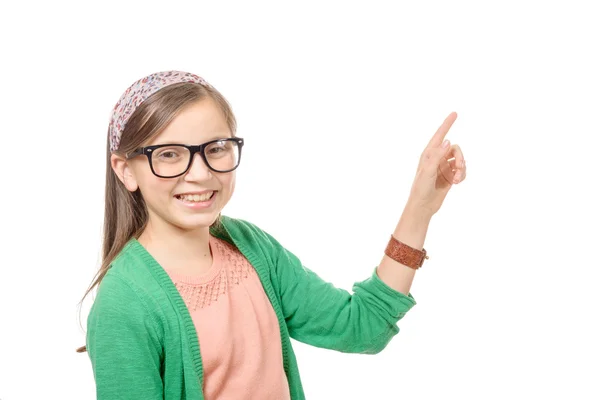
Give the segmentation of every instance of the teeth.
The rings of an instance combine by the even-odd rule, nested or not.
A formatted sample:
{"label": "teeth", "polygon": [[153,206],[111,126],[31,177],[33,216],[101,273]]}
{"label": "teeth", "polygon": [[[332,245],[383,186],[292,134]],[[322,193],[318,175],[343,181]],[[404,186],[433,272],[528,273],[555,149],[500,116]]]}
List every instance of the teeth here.
{"label": "teeth", "polygon": [[211,197],[214,192],[209,192],[201,195],[197,194],[189,195],[182,195],[178,196],[180,199],[191,202],[198,202],[207,201]]}

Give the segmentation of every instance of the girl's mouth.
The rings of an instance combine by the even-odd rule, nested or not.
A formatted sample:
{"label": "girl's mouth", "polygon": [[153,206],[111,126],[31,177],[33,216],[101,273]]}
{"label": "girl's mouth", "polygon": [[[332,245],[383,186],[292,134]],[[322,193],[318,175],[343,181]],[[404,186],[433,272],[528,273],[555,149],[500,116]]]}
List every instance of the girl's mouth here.
{"label": "girl's mouth", "polygon": [[175,195],[174,197],[181,201],[185,203],[192,204],[197,204],[208,203],[212,201],[218,191],[214,191],[201,194],[183,194]]}

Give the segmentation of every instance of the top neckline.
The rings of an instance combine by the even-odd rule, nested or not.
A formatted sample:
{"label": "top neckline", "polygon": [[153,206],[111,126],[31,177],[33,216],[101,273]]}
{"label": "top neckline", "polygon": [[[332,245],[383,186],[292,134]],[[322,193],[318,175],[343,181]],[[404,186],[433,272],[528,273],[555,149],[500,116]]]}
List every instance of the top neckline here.
{"label": "top neckline", "polygon": [[172,269],[168,269],[160,265],[174,282],[195,285],[203,285],[208,283],[215,279],[219,274],[222,268],[223,263],[221,261],[221,254],[219,247],[216,243],[217,239],[213,235],[209,235],[209,246],[212,257],[212,263],[209,269],[201,273],[185,273]]}

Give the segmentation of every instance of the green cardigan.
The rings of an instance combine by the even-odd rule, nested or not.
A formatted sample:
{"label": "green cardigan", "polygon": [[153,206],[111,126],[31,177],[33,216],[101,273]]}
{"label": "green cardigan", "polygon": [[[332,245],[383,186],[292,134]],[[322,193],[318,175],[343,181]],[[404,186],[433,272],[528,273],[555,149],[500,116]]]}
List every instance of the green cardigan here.
{"label": "green cardigan", "polygon": [[[168,275],[136,239],[131,239],[113,263],[100,284],[87,321],[86,343],[94,374],[98,400],[203,399],[203,369],[199,343],[194,325],[185,303]],[[382,350],[399,330],[396,323],[416,304],[411,294],[405,295],[392,289],[379,279],[375,269],[368,279],[355,283],[351,294],[326,282],[302,264],[299,259],[263,230],[245,220],[221,216],[221,227],[211,227],[211,234],[235,245],[255,268],[279,321],[283,355],[283,367],[289,382],[290,393],[293,400],[305,399],[297,363],[290,338],[315,346],[342,352],[374,354]]]}

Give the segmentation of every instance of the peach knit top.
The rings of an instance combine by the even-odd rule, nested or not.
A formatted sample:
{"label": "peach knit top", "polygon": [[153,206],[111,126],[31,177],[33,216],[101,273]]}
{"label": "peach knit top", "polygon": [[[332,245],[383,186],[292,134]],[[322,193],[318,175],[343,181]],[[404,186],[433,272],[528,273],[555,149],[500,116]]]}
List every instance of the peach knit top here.
{"label": "peach knit top", "polygon": [[281,400],[290,399],[288,383],[283,367],[282,345],[277,317],[254,268],[236,247],[211,235],[209,241],[213,260],[211,268],[201,275],[193,276],[183,275],[174,271],[166,270],[186,303],[195,326],[199,341],[204,373],[203,392],[206,400],[217,400],[240,399]]}

